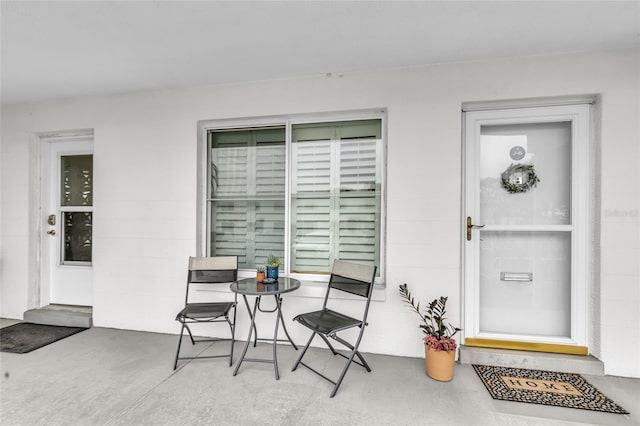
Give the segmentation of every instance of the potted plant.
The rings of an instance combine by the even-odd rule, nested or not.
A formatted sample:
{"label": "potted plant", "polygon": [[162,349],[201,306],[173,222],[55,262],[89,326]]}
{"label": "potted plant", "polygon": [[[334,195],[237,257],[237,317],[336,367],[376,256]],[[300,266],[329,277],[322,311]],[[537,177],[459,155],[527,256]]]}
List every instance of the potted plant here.
{"label": "potted plant", "polygon": [[447,297],[441,297],[432,301],[422,313],[420,309],[420,302],[416,303],[411,295],[406,283],[399,286],[400,295],[411,307],[419,316],[422,322],[418,327],[423,330],[424,335],[426,372],[428,376],[436,380],[443,381],[450,381],[453,377],[457,344],[453,336],[462,329],[453,326],[445,320]]}
{"label": "potted plant", "polygon": [[279,258],[274,256],[271,253],[268,257],[266,267],[266,278],[271,279],[277,280],[279,275],[279,267],[281,264]]}
{"label": "potted plant", "polygon": [[257,273],[256,280],[258,283],[262,283],[265,277],[265,267],[261,266],[259,267],[257,267]]}

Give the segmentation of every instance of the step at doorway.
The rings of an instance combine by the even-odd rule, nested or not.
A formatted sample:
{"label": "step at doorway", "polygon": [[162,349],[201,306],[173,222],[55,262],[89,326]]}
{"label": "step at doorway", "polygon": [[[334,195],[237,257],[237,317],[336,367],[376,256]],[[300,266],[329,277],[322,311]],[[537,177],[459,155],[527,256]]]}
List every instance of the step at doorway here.
{"label": "step at doorway", "polygon": [[39,324],[64,326],[73,327],[84,327],[88,328],[92,327],[92,306],[62,305],[57,305],[53,304],[37,309],[28,310],[24,314],[24,321]]}
{"label": "step at doorway", "polygon": [[485,348],[462,345],[460,348],[459,358],[459,362],[463,364],[491,365],[496,366],[560,372],[600,376],[604,375],[604,366],[603,362],[593,356],[537,352],[517,350]]}

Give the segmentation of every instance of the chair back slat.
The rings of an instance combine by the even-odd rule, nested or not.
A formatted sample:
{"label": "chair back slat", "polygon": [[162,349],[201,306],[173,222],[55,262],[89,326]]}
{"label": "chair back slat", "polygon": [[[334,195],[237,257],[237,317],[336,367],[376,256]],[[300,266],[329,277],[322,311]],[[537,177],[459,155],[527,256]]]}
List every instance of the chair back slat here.
{"label": "chair back slat", "polygon": [[375,276],[376,267],[372,265],[365,265],[347,262],[339,260],[335,260],[333,266],[332,273],[329,284],[329,288],[338,290],[366,298],[369,297]]}
{"label": "chair back slat", "polygon": [[190,283],[199,284],[208,284],[225,283],[232,282],[237,280],[237,270],[190,270]]}
{"label": "chair back slat", "polygon": [[209,284],[226,283],[236,281],[238,273],[237,268],[237,256],[218,256],[216,257],[189,257],[189,269],[188,282],[196,284]]}
{"label": "chair back slat", "polygon": [[237,256],[217,256],[213,257],[189,257],[189,270],[237,270],[238,266]]}
{"label": "chair back slat", "polygon": [[330,286],[332,289],[344,291],[344,292],[363,297],[367,298],[369,291],[370,283],[360,281],[335,275],[333,275],[331,279]]}
{"label": "chair back slat", "polygon": [[192,284],[197,287],[201,285],[219,285],[225,283],[229,283],[237,280],[238,271],[237,270],[237,256],[217,256],[213,257],[189,257],[189,266],[185,298],[185,304],[188,304],[190,299],[190,288]]}
{"label": "chair back slat", "polygon": [[338,275],[345,278],[349,278],[363,282],[371,282],[375,272],[376,267],[372,265],[367,265],[348,262],[340,260],[335,260],[332,269],[332,274]]}

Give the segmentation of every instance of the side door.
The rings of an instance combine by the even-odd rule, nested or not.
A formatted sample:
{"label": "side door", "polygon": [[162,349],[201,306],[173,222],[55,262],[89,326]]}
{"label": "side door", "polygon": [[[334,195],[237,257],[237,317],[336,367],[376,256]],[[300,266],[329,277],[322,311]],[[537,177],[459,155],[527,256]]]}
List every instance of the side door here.
{"label": "side door", "polygon": [[92,261],[93,189],[93,136],[69,137],[43,138],[41,147],[43,172],[42,199],[42,258],[41,301],[45,304],[55,304],[93,306]]}

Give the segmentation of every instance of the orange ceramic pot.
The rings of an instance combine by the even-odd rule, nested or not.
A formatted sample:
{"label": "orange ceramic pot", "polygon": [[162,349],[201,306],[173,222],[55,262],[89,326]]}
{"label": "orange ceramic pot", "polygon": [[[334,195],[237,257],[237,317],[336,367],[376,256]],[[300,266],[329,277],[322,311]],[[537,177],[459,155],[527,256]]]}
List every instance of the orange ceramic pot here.
{"label": "orange ceramic pot", "polygon": [[258,272],[257,275],[256,280],[258,283],[262,283],[265,278],[265,273],[263,272]]}
{"label": "orange ceramic pot", "polygon": [[452,380],[454,374],[455,356],[456,351],[437,351],[426,345],[425,346],[425,354],[426,374],[431,378],[440,381],[448,381]]}

